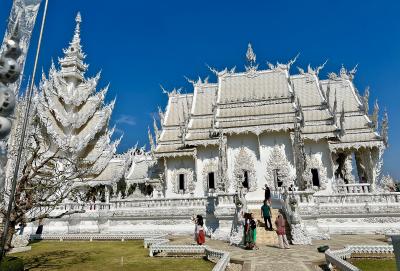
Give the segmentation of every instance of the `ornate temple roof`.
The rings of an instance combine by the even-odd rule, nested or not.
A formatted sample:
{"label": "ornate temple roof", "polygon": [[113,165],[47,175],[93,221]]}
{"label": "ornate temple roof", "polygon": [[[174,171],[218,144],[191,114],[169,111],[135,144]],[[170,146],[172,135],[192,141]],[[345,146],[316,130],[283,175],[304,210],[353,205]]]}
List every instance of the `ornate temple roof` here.
{"label": "ornate temple roof", "polygon": [[132,163],[130,167],[127,172],[125,180],[128,185],[134,183],[145,183],[158,182],[160,177],[159,174],[163,174],[163,170],[158,162],[152,157],[150,153],[142,153],[137,151],[133,152]]}
{"label": "ornate temple roof", "polygon": [[242,73],[227,73],[221,74],[218,78],[219,85],[217,103],[215,128],[220,130],[224,133],[232,133],[251,132],[260,133],[264,131],[287,130],[293,126],[295,108],[293,106],[293,92],[289,84],[287,70],[278,68],[271,70],[265,70],[259,71],[251,69]]}
{"label": "ornate temple roof", "polygon": [[180,151],[184,146],[184,140],[187,126],[189,121],[190,111],[192,104],[193,98],[193,94],[181,94],[175,90],[171,93],[169,93],[169,97],[168,104],[166,108],[165,116],[162,122],[162,131],[157,141],[158,143],[155,150],[155,154],[169,153],[173,152],[173,155],[191,155],[191,152],[186,151]]}
{"label": "ornate temple roof", "polygon": [[188,126],[186,137],[186,144],[191,145],[200,145],[217,144],[217,139],[209,137],[213,127],[214,114],[213,113],[215,105],[216,97],[218,86],[217,84],[203,83],[201,81],[194,84],[194,94],[193,101],[190,113],[190,120]]}
{"label": "ornate temple roof", "polygon": [[162,129],[154,152],[158,157],[184,155],[193,155],[194,148],[199,145],[218,144],[217,139],[213,135],[220,133],[227,134],[251,133],[260,134],[264,132],[288,130],[293,131],[295,121],[300,119],[302,136],[306,139],[317,141],[323,139],[328,140],[331,148],[348,148],[361,147],[382,146],[382,139],[374,129],[374,125],[365,109],[366,107],[352,82],[355,70],[348,72],[342,67],[339,75],[331,73],[328,80],[320,80],[318,74],[324,65],[314,70],[309,65],[307,73],[301,69],[299,74],[290,75],[289,70],[295,59],[286,64],[268,65],[269,69],[259,71],[255,55],[250,44],[246,55],[248,63],[244,72],[237,72],[225,69],[221,72],[211,69],[217,76],[217,83],[211,83],[199,81],[193,83],[194,90],[192,94],[180,94],[175,91],[169,95],[169,99],[164,118],[162,124]]}
{"label": "ornate temple roof", "polygon": [[374,130],[372,122],[364,110],[364,106],[358,93],[347,71],[342,66],[340,76],[333,76],[329,79],[320,81],[322,87],[329,97],[330,107],[335,107],[335,99],[337,106],[337,119],[340,119],[343,113],[342,117],[344,125],[344,134],[340,136],[338,140],[330,142],[330,147],[334,149],[345,149],[365,147],[377,147],[382,146],[382,139],[378,133]]}
{"label": "ornate temple roof", "polygon": [[320,88],[319,79],[317,75],[311,68],[310,72],[291,76],[290,78],[294,90],[298,99],[298,106],[301,107],[303,118],[304,116],[304,127],[302,127],[302,133],[305,139],[318,140],[322,138],[332,138],[336,137],[338,128],[334,120],[333,115],[328,104],[327,99],[325,96],[325,92]]}

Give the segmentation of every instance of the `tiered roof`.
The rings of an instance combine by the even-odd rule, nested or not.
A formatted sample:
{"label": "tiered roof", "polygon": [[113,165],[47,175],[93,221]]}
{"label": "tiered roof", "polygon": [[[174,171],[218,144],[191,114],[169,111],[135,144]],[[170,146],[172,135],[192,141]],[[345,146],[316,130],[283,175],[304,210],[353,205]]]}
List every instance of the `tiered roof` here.
{"label": "tiered roof", "polygon": [[322,139],[327,139],[332,149],[342,149],[360,147],[382,146],[382,139],[374,130],[356,89],[352,82],[353,75],[342,68],[339,76],[331,74],[329,79],[320,81],[318,74],[323,66],[319,67],[315,70],[309,67],[307,73],[300,69],[300,74],[290,75],[289,70],[294,61],[284,64],[270,65],[268,70],[258,70],[255,61],[255,55],[250,45],[247,54],[248,65],[245,72],[238,72],[225,70],[221,72],[213,70],[217,77],[217,83],[193,82],[194,94],[188,94],[170,93],[161,133],[154,153],[159,157],[182,154],[193,154],[193,147],[200,145],[218,144],[215,136],[219,133],[227,134],[252,133],[259,134],[269,131],[293,130],[295,121],[301,116],[301,132],[304,138],[316,141]]}
{"label": "tiered roof", "polygon": [[291,82],[297,98],[297,106],[301,108],[304,121],[304,126],[301,130],[304,138],[307,139],[318,140],[322,138],[333,138],[336,136],[339,129],[336,125],[332,110],[329,106],[323,90],[320,88],[319,79],[316,73],[310,68],[308,73],[303,73],[298,75],[294,75],[290,77]]}
{"label": "tiered roof", "polygon": [[191,155],[194,150],[184,149],[184,141],[188,122],[189,122],[190,111],[192,104],[193,94],[182,94],[178,91],[175,90],[168,94],[169,96],[168,104],[166,108],[165,118],[162,122],[162,131],[157,141],[158,143],[155,150],[155,154],[163,156],[168,156]]}
{"label": "tiered roof", "polygon": [[218,76],[219,84],[216,115],[216,123],[215,128],[224,133],[232,133],[251,132],[260,133],[264,131],[272,131],[287,130],[293,128],[294,117],[295,109],[292,104],[294,95],[288,82],[288,74],[286,69],[282,68],[278,68],[271,70],[256,71],[250,70],[243,73],[225,73]]}
{"label": "tiered roof", "polygon": [[337,100],[337,118],[339,118],[343,111],[344,115],[344,134],[340,136],[339,140],[329,142],[332,149],[346,149],[366,147],[382,146],[382,138],[373,128],[372,122],[364,110],[364,106],[357,91],[354,86],[352,80],[353,75],[349,73],[342,67],[339,77],[332,73],[329,79],[321,81],[322,87],[329,97],[329,102],[331,107],[334,107],[335,99]]}
{"label": "tiered roof", "polygon": [[214,116],[213,112],[215,108],[215,103],[218,86],[217,84],[211,84],[206,82],[202,83],[200,78],[200,80],[194,84],[194,92],[193,101],[190,113],[190,120],[188,124],[188,128],[187,133],[185,137],[186,141],[186,144],[195,146],[200,145],[217,144],[217,139],[211,137],[211,133],[213,129],[213,124]]}

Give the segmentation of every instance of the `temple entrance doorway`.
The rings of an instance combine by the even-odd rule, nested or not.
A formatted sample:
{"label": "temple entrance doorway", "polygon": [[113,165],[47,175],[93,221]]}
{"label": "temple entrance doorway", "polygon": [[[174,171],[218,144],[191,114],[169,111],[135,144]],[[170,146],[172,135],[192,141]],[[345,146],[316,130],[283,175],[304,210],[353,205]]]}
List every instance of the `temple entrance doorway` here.
{"label": "temple entrance doorway", "polygon": [[320,186],[320,181],[318,171],[318,169],[314,168],[312,168],[311,171],[312,176],[312,180],[313,186],[321,187]]}
{"label": "temple entrance doorway", "polygon": [[179,190],[185,190],[185,178],[184,174],[179,174]]}
{"label": "temple entrance doorway", "polygon": [[249,171],[245,170],[243,172],[243,180],[242,184],[244,188],[249,189],[249,177],[248,172]]}
{"label": "temple entrance doorway", "polygon": [[208,175],[208,189],[215,189],[215,177],[214,172],[209,172]]}

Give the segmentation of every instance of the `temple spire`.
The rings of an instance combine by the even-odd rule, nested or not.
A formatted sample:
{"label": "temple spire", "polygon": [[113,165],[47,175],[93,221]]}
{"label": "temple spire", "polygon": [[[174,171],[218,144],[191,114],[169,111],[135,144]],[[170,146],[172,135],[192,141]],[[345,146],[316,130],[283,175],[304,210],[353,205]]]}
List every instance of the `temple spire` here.
{"label": "temple spire", "polygon": [[80,12],[78,12],[76,17],[75,19],[76,25],[73,37],[71,44],[71,45],[75,45],[80,48],[80,25],[82,21],[82,20]]}
{"label": "temple spire", "polygon": [[84,73],[88,67],[83,61],[86,57],[82,50],[80,35],[80,25],[82,21],[81,15],[79,11],[75,19],[76,23],[74,34],[72,40],[69,44],[68,48],[63,50],[64,54],[63,58],[59,59],[59,64],[60,62],[62,72],[64,77],[69,77],[74,78],[80,81],[82,81],[84,77]]}

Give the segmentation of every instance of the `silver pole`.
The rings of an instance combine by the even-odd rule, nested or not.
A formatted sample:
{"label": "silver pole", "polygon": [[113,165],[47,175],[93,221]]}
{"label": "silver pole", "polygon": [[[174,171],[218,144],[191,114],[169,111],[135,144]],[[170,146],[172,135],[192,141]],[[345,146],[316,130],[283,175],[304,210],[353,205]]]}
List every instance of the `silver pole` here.
{"label": "silver pole", "polygon": [[25,139],[26,131],[31,104],[34,85],[34,81],[36,73],[37,65],[38,60],[41,46],[41,43],[45,22],[47,12],[48,0],[46,0],[42,19],[40,33],[36,53],[33,71],[29,90],[28,95],[28,99],[24,117],[22,129],[18,147],[17,158],[15,166],[14,171],[12,182],[12,186],[9,201],[7,212],[5,219],[5,224],[2,237],[0,250],[0,263],[5,255],[5,247],[7,239],[9,224],[10,217],[14,201],[16,187],[21,157]]}

